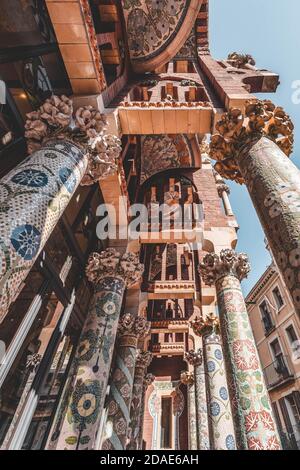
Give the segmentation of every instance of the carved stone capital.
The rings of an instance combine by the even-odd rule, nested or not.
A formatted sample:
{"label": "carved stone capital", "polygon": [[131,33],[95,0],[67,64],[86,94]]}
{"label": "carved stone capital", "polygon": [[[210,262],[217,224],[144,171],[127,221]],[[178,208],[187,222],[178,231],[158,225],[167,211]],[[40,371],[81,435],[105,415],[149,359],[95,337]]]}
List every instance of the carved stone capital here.
{"label": "carved stone capital", "polygon": [[205,317],[204,316],[196,317],[195,320],[191,321],[190,324],[195,334],[199,336],[205,336],[210,335],[213,333],[219,334],[220,330],[220,326],[219,319],[217,316],[212,313],[211,313]]}
{"label": "carved stone capital", "polygon": [[136,368],[138,368],[147,369],[152,361],[153,355],[151,352],[147,351],[139,351],[136,361]]}
{"label": "carved stone capital", "polygon": [[220,256],[214,253],[207,254],[204,258],[198,269],[203,281],[210,286],[216,283],[217,280],[227,275],[232,275],[238,278],[240,281],[246,277],[250,271],[250,266],[248,256],[243,253],[237,253],[231,249],[225,249],[221,251]]}
{"label": "carved stone capital", "polygon": [[230,192],[230,189],[228,185],[224,184],[217,184],[217,189],[219,197],[222,197],[223,193],[224,192],[226,192],[229,196]]}
{"label": "carved stone capital", "polygon": [[154,382],[155,378],[155,376],[153,374],[149,373],[147,373],[143,381],[143,387],[145,390]]}
{"label": "carved stone capital", "polygon": [[89,280],[97,285],[104,277],[120,277],[126,284],[129,287],[137,282],[141,279],[144,269],[144,265],[139,262],[139,254],[130,252],[125,253],[122,255],[113,248],[109,248],[99,253],[92,253],[89,258],[86,269],[86,274]]}
{"label": "carved stone capital", "polygon": [[198,366],[202,364],[203,358],[202,350],[199,348],[197,351],[191,350],[185,353],[185,359],[189,364],[195,366],[193,367]]}
{"label": "carved stone capital", "polygon": [[86,174],[82,181],[82,185],[91,185],[112,173],[117,172],[117,160],[121,151],[121,143],[118,137],[104,133],[107,123],[106,117],[97,110],[91,106],[80,107],[74,114],[72,100],[63,95],[59,97],[53,94],[37,111],[27,114],[27,119],[25,125],[25,136],[27,140],[29,154],[35,151],[40,150],[47,141],[54,139],[59,139],[71,141],[75,145],[81,148],[88,158],[88,166]]}
{"label": "carved stone capital", "polygon": [[256,100],[246,102],[245,115],[238,109],[234,108],[222,115],[221,119],[216,126],[218,133],[212,136],[210,147],[210,157],[218,161],[215,165],[215,169],[222,177],[233,180],[241,184],[245,183],[238,166],[239,155],[264,136],[275,142],[284,153],[288,156],[292,153],[293,147],[293,131],[294,127],[290,118],[281,107],[277,107],[269,100],[262,101]]}
{"label": "carved stone capital", "polygon": [[185,385],[193,385],[194,383],[194,374],[195,373],[191,372],[184,371],[183,373],[182,371],[180,378],[181,382]]}
{"label": "carved stone capital", "polygon": [[139,338],[141,338],[145,336],[149,333],[151,325],[145,318],[134,315],[130,313],[125,313],[120,319],[118,327],[118,336],[121,338],[127,337],[131,337],[135,338],[137,343]]}

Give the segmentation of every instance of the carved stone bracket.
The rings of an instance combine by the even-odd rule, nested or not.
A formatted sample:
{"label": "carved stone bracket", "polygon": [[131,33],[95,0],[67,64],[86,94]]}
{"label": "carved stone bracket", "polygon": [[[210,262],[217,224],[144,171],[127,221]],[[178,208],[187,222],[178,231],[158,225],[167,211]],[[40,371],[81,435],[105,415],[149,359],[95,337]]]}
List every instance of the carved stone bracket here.
{"label": "carved stone bracket", "polygon": [[204,336],[209,335],[213,333],[219,334],[220,332],[220,328],[219,319],[215,314],[211,313],[205,317],[201,315],[200,317],[196,317],[195,320],[191,321],[190,324],[195,334],[199,336]]}
{"label": "carved stone bracket", "polygon": [[198,269],[201,276],[206,285],[212,286],[218,279],[227,275],[232,275],[238,278],[240,281],[246,277],[250,271],[250,263],[247,255],[243,253],[237,253],[231,249],[225,249],[221,251],[220,256],[214,253],[210,253],[205,256]]}
{"label": "carved stone bracket", "polygon": [[182,371],[180,378],[181,382],[185,385],[193,385],[194,383],[194,374],[195,373],[191,372],[184,371],[183,373]]}
{"label": "carved stone bracket", "polygon": [[26,369],[30,370],[31,372],[36,370],[38,367],[42,359],[42,357],[40,354],[36,353],[28,355],[26,362]]}
{"label": "carved stone bracket", "polygon": [[118,277],[126,282],[127,287],[130,287],[141,279],[144,269],[144,265],[139,262],[139,254],[130,252],[125,253],[122,255],[113,248],[109,248],[99,253],[92,253],[89,258],[86,269],[86,274],[89,280],[97,285],[104,277]]}
{"label": "carved stone bracket", "polygon": [[244,180],[240,172],[238,162],[238,158],[241,152],[250,147],[263,136],[267,137],[276,143],[284,153],[288,156],[292,153],[293,147],[293,131],[294,127],[290,118],[281,107],[277,107],[269,100],[261,101],[255,100],[246,102],[245,114],[240,110],[234,108],[222,115],[221,120],[215,125],[218,133],[212,136],[210,147],[210,157],[218,161],[215,165],[215,169],[221,176],[243,184]]}
{"label": "carved stone bracket", "polygon": [[202,364],[203,358],[202,350],[199,348],[197,351],[191,350],[185,353],[185,359],[187,362],[195,367],[195,366],[199,366]]}
{"label": "carved stone bracket", "polygon": [[72,100],[63,95],[60,97],[53,95],[36,111],[27,114],[27,119],[25,125],[25,136],[27,140],[29,154],[41,149],[49,140],[58,139],[71,141],[85,152],[88,157],[88,165],[87,172],[82,181],[82,185],[91,185],[112,173],[117,172],[117,160],[121,151],[121,143],[117,136],[105,134],[107,123],[106,117],[96,109],[91,106],[80,107],[74,114]]}

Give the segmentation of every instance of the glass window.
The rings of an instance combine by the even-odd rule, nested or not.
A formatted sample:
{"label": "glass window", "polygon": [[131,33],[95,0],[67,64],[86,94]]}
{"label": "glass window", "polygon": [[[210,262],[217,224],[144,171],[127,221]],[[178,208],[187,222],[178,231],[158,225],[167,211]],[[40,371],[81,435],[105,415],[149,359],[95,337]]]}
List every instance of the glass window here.
{"label": "glass window", "polygon": [[270,311],[266,301],[264,300],[259,306],[265,331],[267,333],[273,329],[274,325]]}
{"label": "glass window", "polygon": [[280,291],[277,285],[273,290],[273,294],[278,310],[284,305],[284,302]]}

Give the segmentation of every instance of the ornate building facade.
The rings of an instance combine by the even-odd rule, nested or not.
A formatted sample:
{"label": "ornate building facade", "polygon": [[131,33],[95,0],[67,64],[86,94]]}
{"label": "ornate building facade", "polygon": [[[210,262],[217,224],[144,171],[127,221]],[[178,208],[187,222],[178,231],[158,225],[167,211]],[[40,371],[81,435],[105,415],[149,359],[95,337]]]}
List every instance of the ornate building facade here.
{"label": "ornate building facade", "polygon": [[[0,416],[0,443],[2,449],[97,450],[124,449],[280,450],[281,443],[240,284],[250,270],[247,255],[235,252],[238,225],[231,207],[227,178],[247,187],[291,297],[297,315],[300,309],[299,217],[300,207],[299,171],[288,158],[292,151],[293,125],[283,109],[256,98],[253,93],[277,91],[279,76],[256,67],[253,57],[234,53],[224,60],[216,60],[210,54],[208,34],[209,0],[89,0],[25,0],[1,4],[0,39],[7,47],[0,50],[1,107],[0,120],[1,209],[0,214],[1,261],[0,334],[2,353],[0,368],[1,399]],[[135,215],[147,213],[136,223]]]}

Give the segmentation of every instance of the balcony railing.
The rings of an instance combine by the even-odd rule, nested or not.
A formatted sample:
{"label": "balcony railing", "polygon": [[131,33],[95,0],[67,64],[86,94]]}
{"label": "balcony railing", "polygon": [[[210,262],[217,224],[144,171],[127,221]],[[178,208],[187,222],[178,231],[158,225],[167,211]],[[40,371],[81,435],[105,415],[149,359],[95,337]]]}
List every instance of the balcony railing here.
{"label": "balcony railing", "polygon": [[264,373],[266,381],[267,386],[268,390],[276,387],[289,380],[293,379],[294,375],[292,367],[289,360],[288,356],[279,355],[274,362],[273,362],[268,366],[264,369]]}
{"label": "balcony railing", "polygon": [[150,344],[150,349],[152,353],[166,354],[183,353],[185,349],[185,344],[181,342],[177,342],[173,343],[154,343]]}

